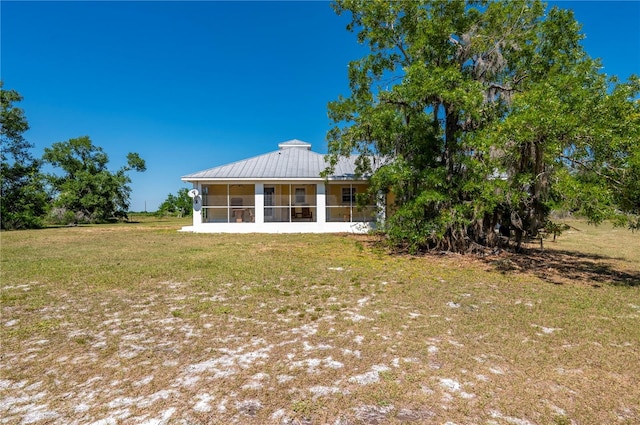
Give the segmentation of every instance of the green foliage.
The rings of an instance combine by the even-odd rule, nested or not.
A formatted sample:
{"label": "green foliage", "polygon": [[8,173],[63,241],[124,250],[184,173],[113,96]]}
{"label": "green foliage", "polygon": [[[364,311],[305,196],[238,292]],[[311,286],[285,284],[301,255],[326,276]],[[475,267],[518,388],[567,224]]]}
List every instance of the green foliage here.
{"label": "green foliage", "polygon": [[184,188],[178,190],[177,195],[169,194],[165,200],[159,207],[156,215],[161,217],[166,216],[175,216],[180,217],[191,216],[193,212],[193,202],[188,193],[188,189]]}
{"label": "green foliage", "polygon": [[132,170],[141,172],[145,171],[145,162],[135,152],[127,155],[128,164],[115,172],[108,171],[108,157],[102,148],[93,145],[89,137],[85,136],[62,142],[57,142],[45,150],[43,157],[44,161],[62,170],[62,175],[52,174],[48,175],[48,179],[57,196],[54,202],[55,210],[53,219],[65,222],[103,222],[113,218],[120,218],[125,217],[129,206],[129,198],[131,190],[128,185],[131,181],[127,173]]}
{"label": "green foliage", "polygon": [[49,201],[40,169],[40,161],[34,159],[29,151],[34,146],[23,138],[23,134],[29,127],[23,110],[13,105],[23,99],[16,90],[4,90],[0,80],[0,130],[1,152],[1,186],[0,221],[2,229],[13,229],[36,228],[42,226],[42,218],[46,213]]}
{"label": "green foliage", "polygon": [[339,157],[357,153],[360,173],[372,172],[372,192],[393,192],[397,206],[383,227],[392,243],[413,250],[436,249],[463,252],[482,246],[495,246],[504,242],[493,229],[499,228],[508,235],[514,232],[518,245],[525,235],[534,236],[544,227],[552,207],[564,207],[583,214],[596,223],[617,214],[620,220],[632,224],[640,212],[639,147],[638,79],[621,84],[598,73],[599,63],[589,58],[580,45],[580,29],[571,12],[554,8],[546,12],[542,2],[534,0],[485,2],[435,1],[382,1],[338,0],[333,5],[338,14],[351,13],[351,23],[346,27],[371,49],[368,55],[349,64],[350,95],[329,103],[329,115],[335,124],[328,134],[330,164],[335,165]]}
{"label": "green foliage", "polygon": [[556,241],[557,237],[561,235],[562,233],[571,228],[567,224],[563,223],[559,223],[549,220],[545,223],[544,230],[547,234],[553,235],[553,241]]}
{"label": "green foliage", "polygon": [[573,154],[570,158],[571,164],[577,184],[581,185],[588,194],[591,202],[580,204],[578,208],[591,220],[597,223],[603,219],[613,217],[617,223],[637,229],[640,222],[640,141],[640,78],[632,77],[629,82],[615,85],[612,92],[603,97],[602,101],[593,108],[593,113],[582,118],[591,123],[593,131],[573,146]]}

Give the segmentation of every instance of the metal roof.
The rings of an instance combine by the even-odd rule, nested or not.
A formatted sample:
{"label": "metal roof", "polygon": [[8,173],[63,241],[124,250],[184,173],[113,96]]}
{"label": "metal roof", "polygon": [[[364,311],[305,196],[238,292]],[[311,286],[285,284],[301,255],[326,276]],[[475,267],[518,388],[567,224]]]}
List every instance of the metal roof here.
{"label": "metal roof", "polygon": [[[211,180],[256,179],[322,179],[320,173],[325,170],[328,164],[325,160],[323,154],[313,152],[309,143],[295,139],[280,143],[278,150],[247,159],[182,176],[183,181]],[[338,179],[355,178],[355,157],[348,158],[341,158],[335,168],[334,175],[328,178]]]}

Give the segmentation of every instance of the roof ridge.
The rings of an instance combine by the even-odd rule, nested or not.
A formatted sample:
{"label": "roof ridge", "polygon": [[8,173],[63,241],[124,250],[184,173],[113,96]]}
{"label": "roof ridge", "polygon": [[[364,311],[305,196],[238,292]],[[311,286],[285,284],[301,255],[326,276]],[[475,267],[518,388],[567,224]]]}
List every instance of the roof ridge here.
{"label": "roof ridge", "polygon": [[290,148],[306,148],[307,150],[311,150],[311,144],[298,139],[292,139],[287,141],[279,143],[278,146],[279,149]]}

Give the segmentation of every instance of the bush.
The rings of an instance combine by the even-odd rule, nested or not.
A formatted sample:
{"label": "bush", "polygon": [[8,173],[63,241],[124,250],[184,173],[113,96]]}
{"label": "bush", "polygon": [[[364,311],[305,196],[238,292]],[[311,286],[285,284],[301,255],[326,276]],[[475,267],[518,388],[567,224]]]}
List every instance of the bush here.
{"label": "bush", "polygon": [[52,209],[49,215],[47,220],[50,224],[59,225],[82,224],[89,223],[91,222],[90,218],[81,212],[74,212],[61,207],[57,207]]}

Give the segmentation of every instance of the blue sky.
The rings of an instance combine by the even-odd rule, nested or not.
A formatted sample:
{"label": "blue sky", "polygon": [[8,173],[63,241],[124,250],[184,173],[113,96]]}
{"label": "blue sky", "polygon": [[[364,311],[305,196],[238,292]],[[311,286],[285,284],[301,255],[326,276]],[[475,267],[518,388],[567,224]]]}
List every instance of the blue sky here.
{"label": "blue sky", "polygon": [[[35,145],[34,155],[38,156],[54,142],[87,135],[108,153],[113,171],[123,165],[127,152],[136,151],[147,161],[146,173],[132,173],[131,209],[154,211],[167,195],[187,186],[179,180],[182,175],[274,150],[279,142],[295,138],[312,143],[315,151],[326,152],[325,135],[330,126],[325,107],[340,94],[348,95],[347,63],[366,52],[345,29],[349,18],[336,16],[326,1],[286,2],[38,2],[0,1],[1,35],[0,73],[6,89],[15,89],[25,97],[21,105],[32,128],[24,136]],[[557,1],[551,3],[573,10],[587,37],[584,42],[588,54],[602,59],[605,73],[626,79],[632,74],[640,74],[640,1]]]}

